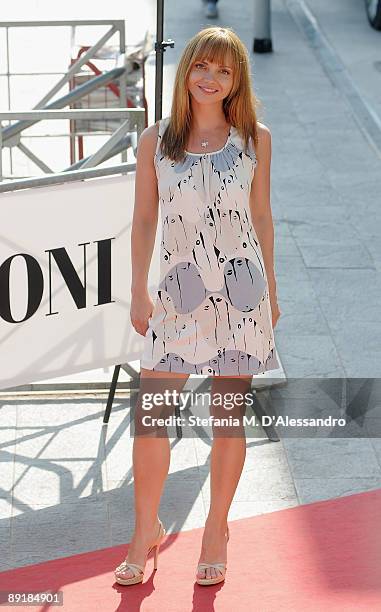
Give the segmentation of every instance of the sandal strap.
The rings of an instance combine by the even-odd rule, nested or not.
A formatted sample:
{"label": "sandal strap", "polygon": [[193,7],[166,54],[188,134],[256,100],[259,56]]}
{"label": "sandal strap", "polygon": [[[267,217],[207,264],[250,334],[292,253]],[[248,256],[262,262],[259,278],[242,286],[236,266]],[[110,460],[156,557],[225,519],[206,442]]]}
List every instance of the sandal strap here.
{"label": "sandal strap", "polygon": [[202,563],[198,564],[198,567],[201,568],[208,568],[213,567],[220,570],[225,570],[227,564],[225,563],[219,562],[221,563]]}
{"label": "sandal strap", "polygon": [[[135,568],[139,570],[139,571],[143,573],[144,572],[144,568],[142,566],[135,563],[131,563],[126,561],[124,561],[118,569],[121,570],[124,568],[127,569],[131,569]],[[138,574],[134,573],[135,576]]]}
{"label": "sandal strap", "polygon": [[161,520],[159,518],[159,532],[155,541],[154,542],[150,547],[148,552],[151,552],[163,538],[166,534],[166,531]]}
{"label": "sandal strap", "polygon": [[[140,571],[138,572],[144,573],[144,567],[136,563],[128,562],[125,559],[120,566],[118,566],[117,570],[122,571],[126,569],[132,569],[130,570],[136,569]],[[166,534],[164,527],[160,519],[159,520],[159,533],[153,545],[149,549],[147,555],[154,549]],[[134,571],[134,576],[138,575]]]}

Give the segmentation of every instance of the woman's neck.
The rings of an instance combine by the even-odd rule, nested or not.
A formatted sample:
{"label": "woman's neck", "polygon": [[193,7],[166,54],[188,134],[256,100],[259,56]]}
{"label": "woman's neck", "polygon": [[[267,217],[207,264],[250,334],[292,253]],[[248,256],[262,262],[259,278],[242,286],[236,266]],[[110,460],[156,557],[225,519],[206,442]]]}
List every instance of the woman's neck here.
{"label": "woman's neck", "polygon": [[221,112],[216,112],[214,108],[198,110],[198,111],[192,115],[191,129],[196,131],[198,133],[208,133],[222,129],[229,125],[221,108]]}

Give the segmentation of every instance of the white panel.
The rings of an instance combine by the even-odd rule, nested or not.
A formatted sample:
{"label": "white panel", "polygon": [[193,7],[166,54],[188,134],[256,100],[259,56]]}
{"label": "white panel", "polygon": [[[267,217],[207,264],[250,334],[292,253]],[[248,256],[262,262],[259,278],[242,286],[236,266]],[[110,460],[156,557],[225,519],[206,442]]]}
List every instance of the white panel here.
{"label": "white panel", "polygon": [[[109,365],[118,364],[140,359],[144,338],[135,331],[130,322],[130,289],[131,281],[130,236],[133,213],[135,172],[126,176],[95,179],[85,182],[32,189],[0,195],[0,388],[6,388]],[[49,291],[49,258],[46,250],[65,247],[80,281],[84,283],[84,247],[80,243],[90,243],[86,248],[86,307],[78,309],[58,267],[53,258],[51,268],[51,291]],[[5,306],[9,298],[12,318],[18,321],[25,316],[28,298],[25,258],[17,257],[11,261],[8,286],[5,261],[16,254],[28,254],[34,258],[42,272],[43,290],[41,302],[32,316],[23,322],[15,323],[4,320]],[[98,306],[98,262],[96,241],[114,238],[111,242],[111,302]],[[149,290],[153,298],[159,278],[161,225],[159,221],[149,277]],[[50,315],[50,297],[53,311],[59,314]]]}

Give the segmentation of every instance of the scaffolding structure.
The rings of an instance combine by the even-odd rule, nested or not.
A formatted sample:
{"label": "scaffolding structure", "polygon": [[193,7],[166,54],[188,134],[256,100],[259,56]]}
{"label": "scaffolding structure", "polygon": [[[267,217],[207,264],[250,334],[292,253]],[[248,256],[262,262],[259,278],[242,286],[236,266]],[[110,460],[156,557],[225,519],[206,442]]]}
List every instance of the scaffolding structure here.
{"label": "scaffolding structure", "polygon": [[[27,129],[47,116],[36,112],[57,110],[67,107],[79,110],[98,110],[100,113],[92,113],[88,116],[80,113],[70,118],[68,132],[59,135],[70,139],[70,165],[61,170],[66,172],[101,163],[120,152],[123,164],[127,162],[127,150],[131,147],[135,156],[137,144],[137,132],[142,129],[141,119],[130,129],[131,116],[120,125],[121,114],[106,115],[103,111],[120,109],[141,110],[144,114],[144,128],[148,123],[148,111],[145,93],[145,81],[144,64],[152,48],[152,41],[148,32],[140,45],[127,47],[125,36],[125,22],[121,20],[66,20],[64,21],[32,21],[0,22],[0,30],[5,28],[5,51],[6,73],[0,73],[0,77],[6,77],[6,88],[8,99],[8,115],[1,117],[2,121],[8,120],[8,125],[0,125],[0,180],[4,180],[1,161],[5,147],[9,149],[10,159],[10,174],[5,177],[11,180],[23,178],[14,174],[12,170],[12,151],[16,148],[35,164],[44,174],[56,174],[51,165],[51,161],[44,159],[24,143],[23,138]],[[33,119],[25,120],[25,113],[19,113],[17,123],[11,123],[11,85],[12,77],[47,73],[10,73],[10,29],[23,28],[58,27],[71,28],[71,56],[68,60],[68,70],[64,73],[53,73],[62,75],[55,84],[33,108],[36,113]],[[103,26],[107,28],[106,32],[90,45],[84,45],[77,41],[77,29],[84,26]],[[102,146],[103,155],[94,154],[85,156],[84,151],[84,138],[91,135],[99,135],[110,138]],[[65,93],[52,101],[65,85],[69,89],[69,93]],[[118,44],[111,43],[114,35],[118,35]],[[48,138],[51,134],[45,134],[41,137]]]}

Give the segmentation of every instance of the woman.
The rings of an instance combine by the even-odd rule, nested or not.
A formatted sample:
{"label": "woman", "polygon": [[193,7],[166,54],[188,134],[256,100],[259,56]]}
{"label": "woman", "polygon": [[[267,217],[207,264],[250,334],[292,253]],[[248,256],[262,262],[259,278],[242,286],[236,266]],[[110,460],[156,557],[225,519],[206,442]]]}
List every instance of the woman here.
{"label": "woman", "polygon": [[[135,203],[132,233],[132,280],[131,321],[136,331],[145,337],[141,368],[140,398],[150,382],[180,392],[191,373],[212,376],[212,394],[245,393],[250,389],[253,375],[279,368],[272,331],[279,317],[273,261],[273,227],[270,203],[271,134],[266,126],[257,122],[255,109],[257,100],[252,92],[248,52],[231,28],[208,27],[194,36],[183,51],[177,70],[170,116],[145,129],[140,137],[137,158]],[[148,552],[155,548],[155,570],[159,546],[166,532],[157,514],[170,460],[168,435],[135,436],[133,451],[136,527],[126,560],[114,572],[119,584],[133,584],[142,581]],[[228,513],[242,470],[246,453],[245,433],[242,425],[236,435],[229,433],[214,435],[211,456],[211,504],[204,531],[197,575],[198,584],[214,584],[225,579],[228,534]],[[147,280],[157,227],[158,202],[161,208],[162,230],[160,282],[154,303],[148,293]],[[242,417],[244,410],[237,404],[234,413]],[[212,402],[211,413],[218,414]]]}

